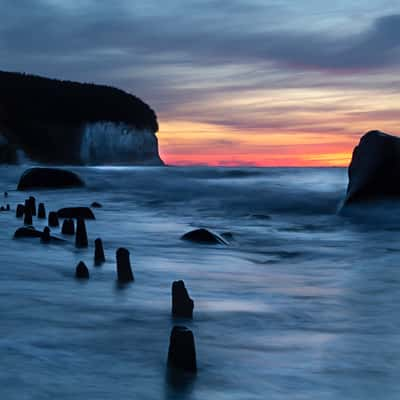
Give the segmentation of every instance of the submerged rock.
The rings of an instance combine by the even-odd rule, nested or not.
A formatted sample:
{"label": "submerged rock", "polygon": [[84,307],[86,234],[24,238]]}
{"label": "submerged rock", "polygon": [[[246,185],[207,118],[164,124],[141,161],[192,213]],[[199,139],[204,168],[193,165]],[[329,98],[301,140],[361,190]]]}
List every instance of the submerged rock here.
{"label": "submerged rock", "polygon": [[202,229],[197,229],[189,232],[185,234],[181,237],[181,240],[190,241],[195,243],[204,244],[228,244],[225,239],[224,239],[219,235],[207,229],[201,228]]}
{"label": "submerged rock", "polygon": [[57,211],[57,214],[59,218],[79,218],[95,220],[95,217],[91,209],[87,207],[66,207],[68,208],[63,208]]}
{"label": "submerged rock", "polygon": [[76,268],[75,275],[76,278],[81,279],[89,279],[89,271],[87,267],[84,262],[80,261]]}
{"label": "submerged rock", "polygon": [[175,317],[189,318],[193,318],[193,314],[194,302],[189,296],[188,292],[183,281],[182,280],[178,281],[174,281],[172,285],[172,315]]}
{"label": "submerged rock", "polygon": [[25,171],[21,177],[18,184],[17,190],[26,190],[34,188],[50,188],[57,189],[64,188],[83,187],[84,183],[80,177],[75,173],[67,170],[56,168],[44,168],[34,167],[36,168],[31,168]]}
{"label": "submerged rock", "polygon": [[102,208],[102,205],[101,204],[97,202],[93,202],[91,205],[92,208]]}
{"label": "submerged rock", "polygon": [[348,171],[349,181],[345,200],[345,204],[369,201],[379,199],[395,197],[400,197],[400,138],[378,131],[370,131],[363,136],[353,152],[352,159]]}
{"label": "submerged rock", "polygon": [[116,251],[117,267],[117,271],[118,281],[121,283],[125,283],[129,282],[134,281],[134,277],[132,272],[130,260],[130,254],[128,250],[124,248],[120,248]]}
{"label": "submerged rock", "polygon": [[195,344],[194,337],[192,331],[182,326],[175,326],[171,331],[169,348],[168,355],[168,366],[179,369],[188,372],[196,373],[197,369],[197,364],[196,357]]}
{"label": "submerged rock", "polygon": [[49,228],[45,227],[43,232],[40,231],[31,226],[27,226],[29,227],[22,227],[17,229],[14,234],[14,238],[18,239],[19,238],[41,238],[41,240],[44,236],[44,243],[53,242],[60,243],[65,241],[57,237],[51,236],[50,237],[50,232]]}
{"label": "submerged rock", "polygon": [[14,238],[41,238],[42,236],[42,232],[35,229],[36,228],[30,227],[21,227],[16,230],[14,234]]}

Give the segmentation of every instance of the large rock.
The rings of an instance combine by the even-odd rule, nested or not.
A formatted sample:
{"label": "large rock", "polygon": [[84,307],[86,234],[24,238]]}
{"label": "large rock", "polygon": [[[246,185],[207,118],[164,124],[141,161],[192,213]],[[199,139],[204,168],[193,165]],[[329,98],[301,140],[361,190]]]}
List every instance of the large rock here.
{"label": "large rock", "polygon": [[95,217],[91,209],[87,207],[69,207],[67,208],[63,208],[57,211],[57,214],[59,218],[65,218],[69,219],[74,218],[79,218],[95,220]]}
{"label": "large rock", "polygon": [[185,234],[181,237],[181,241],[182,240],[188,241],[200,244],[228,244],[221,236],[207,229],[201,228],[202,229],[197,229],[189,232]]}
{"label": "large rock", "polygon": [[22,175],[18,184],[17,190],[26,190],[38,188],[51,188],[58,189],[62,188],[83,187],[85,182],[75,173],[67,170],[55,168],[40,168],[36,167],[26,170]]}
{"label": "large rock", "polygon": [[348,171],[349,180],[345,204],[368,201],[385,198],[400,197],[400,138],[378,131],[370,131],[363,136],[353,152],[352,159]]}

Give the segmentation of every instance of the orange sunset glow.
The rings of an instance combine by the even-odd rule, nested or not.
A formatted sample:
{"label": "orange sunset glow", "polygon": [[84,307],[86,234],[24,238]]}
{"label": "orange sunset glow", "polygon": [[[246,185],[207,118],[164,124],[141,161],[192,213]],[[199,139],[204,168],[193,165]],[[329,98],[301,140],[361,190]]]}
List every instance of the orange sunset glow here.
{"label": "orange sunset glow", "polygon": [[[379,129],[396,134],[398,113],[395,109],[398,95],[375,92],[365,99],[365,93],[358,91],[347,93],[333,90],[321,91],[295,91],[268,93],[269,105],[261,96],[242,99],[238,102],[231,98],[225,101],[215,99],[220,115],[226,113],[226,109],[236,109],[242,113],[246,113],[246,118],[253,114],[256,126],[237,126],[178,120],[161,119],[159,137],[161,155],[167,164],[175,165],[256,166],[347,166],[351,158],[352,152],[362,134],[373,129]],[[204,110],[205,115],[217,111],[206,106]],[[285,114],[279,111],[285,107]]]}

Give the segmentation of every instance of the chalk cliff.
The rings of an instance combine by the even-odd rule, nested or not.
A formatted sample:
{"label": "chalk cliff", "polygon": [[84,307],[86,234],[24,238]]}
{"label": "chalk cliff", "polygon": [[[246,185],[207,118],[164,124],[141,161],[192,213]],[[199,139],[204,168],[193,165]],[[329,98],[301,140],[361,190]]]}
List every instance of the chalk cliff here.
{"label": "chalk cliff", "polygon": [[158,124],[155,112],[145,103],[137,97],[113,87],[56,80],[36,76],[0,71],[0,163],[17,163],[25,158],[39,163],[88,165],[105,164],[162,165],[163,163],[159,155],[157,138]]}

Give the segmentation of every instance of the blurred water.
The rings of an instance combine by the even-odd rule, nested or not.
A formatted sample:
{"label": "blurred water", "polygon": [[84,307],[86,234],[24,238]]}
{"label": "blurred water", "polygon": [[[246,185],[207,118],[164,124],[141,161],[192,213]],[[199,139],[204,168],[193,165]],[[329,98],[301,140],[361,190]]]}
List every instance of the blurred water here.
{"label": "blurred water", "polygon": [[[400,332],[399,205],[386,204],[373,210],[350,211],[336,214],[346,188],[347,178],[345,169],[123,168],[75,168],[87,182],[87,189],[25,193],[13,191],[23,167],[2,167],[0,171],[2,189],[10,191],[8,201],[14,210],[16,204],[32,194],[45,203],[48,211],[67,206],[84,206],[98,200],[104,207],[95,211],[97,219],[87,224],[91,245],[88,250],[75,250],[72,238],[64,245],[42,245],[35,239],[12,240],[13,231],[22,223],[12,213],[0,212],[0,317],[1,399],[247,399],[399,399],[400,389],[397,373],[400,366],[399,342]],[[195,304],[194,321],[183,321],[195,334],[199,369],[197,377],[180,386],[171,385],[166,372],[166,358],[170,331],[174,323],[170,316],[170,285],[175,279],[184,279]],[[228,247],[198,246],[180,241],[179,236],[195,227],[209,227],[220,233],[230,231],[234,238]],[[121,291],[115,283],[115,251],[120,245],[130,249],[136,282]],[[93,267],[93,240],[98,237],[104,240],[107,262],[101,267]],[[72,278],[78,260],[86,261],[92,278],[84,284]],[[43,224],[35,220],[35,226],[42,228]]]}

